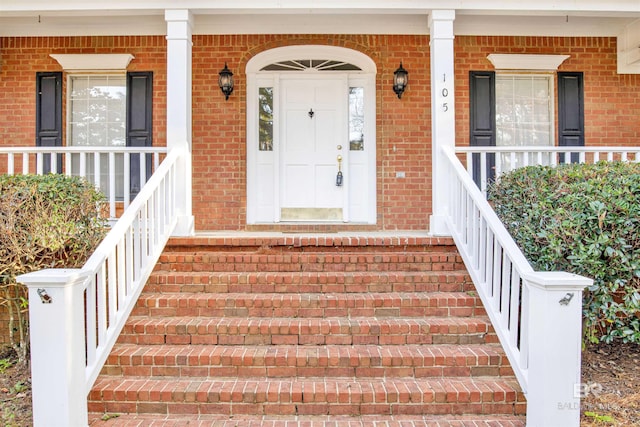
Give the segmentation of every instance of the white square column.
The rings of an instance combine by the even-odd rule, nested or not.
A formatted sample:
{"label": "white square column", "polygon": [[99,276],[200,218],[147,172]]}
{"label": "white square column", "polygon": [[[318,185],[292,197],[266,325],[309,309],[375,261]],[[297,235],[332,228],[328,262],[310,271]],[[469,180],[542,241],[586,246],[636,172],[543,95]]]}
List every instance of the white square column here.
{"label": "white square column", "polygon": [[431,83],[432,131],[432,214],[430,220],[430,232],[435,235],[450,235],[445,219],[449,208],[449,199],[448,186],[446,181],[445,168],[446,160],[442,152],[443,148],[454,149],[455,145],[454,63],[454,36],[453,25],[455,18],[455,10],[433,10],[429,16],[430,41]]}
{"label": "white square column", "polygon": [[167,26],[167,129],[167,146],[169,151],[175,148],[184,150],[177,166],[176,181],[177,186],[176,191],[178,223],[173,235],[180,236],[194,235],[194,219],[192,213],[192,60],[192,37],[193,17],[190,10],[165,10],[165,19]]}

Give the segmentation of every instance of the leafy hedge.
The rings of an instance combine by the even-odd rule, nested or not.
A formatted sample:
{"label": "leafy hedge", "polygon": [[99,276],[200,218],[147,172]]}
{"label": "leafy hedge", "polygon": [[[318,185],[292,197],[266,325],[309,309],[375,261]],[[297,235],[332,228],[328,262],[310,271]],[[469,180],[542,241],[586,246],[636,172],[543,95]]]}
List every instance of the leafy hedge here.
{"label": "leafy hedge", "polygon": [[50,174],[42,176],[32,175],[0,175],[0,304],[7,306],[10,318],[9,332],[11,342],[21,358],[26,357],[28,350],[28,323],[26,318],[27,298],[25,286],[16,283],[15,279],[18,275],[46,268],[72,268],[81,267],[105,234],[105,223],[100,214],[100,207],[104,198],[91,184],[81,178]]}
{"label": "leafy hedge", "polygon": [[594,165],[564,165],[556,167],[539,166],[522,168],[501,176],[489,191],[489,197],[497,213],[535,269],[545,271],[562,270],[594,278],[594,284],[585,292],[583,304],[584,324],[584,338],[591,342],[611,342],[615,340],[640,343],[640,163],[600,162]]}

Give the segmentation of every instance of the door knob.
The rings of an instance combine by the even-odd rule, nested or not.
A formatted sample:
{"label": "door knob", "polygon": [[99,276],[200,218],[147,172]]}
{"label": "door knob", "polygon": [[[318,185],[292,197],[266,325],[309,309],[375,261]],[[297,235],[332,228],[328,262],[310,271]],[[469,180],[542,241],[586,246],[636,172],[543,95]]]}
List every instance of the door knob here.
{"label": "door knob", "polygon": [[337,148],[338,150],[342,150],[342,145],[338,145]]}

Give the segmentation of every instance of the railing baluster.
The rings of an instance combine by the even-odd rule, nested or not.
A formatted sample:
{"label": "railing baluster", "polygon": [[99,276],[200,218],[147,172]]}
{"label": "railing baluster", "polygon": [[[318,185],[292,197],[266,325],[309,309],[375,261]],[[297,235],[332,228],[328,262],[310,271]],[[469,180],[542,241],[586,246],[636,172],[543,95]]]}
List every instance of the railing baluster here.
{"label": "railing baluster", "polygon": [[22,174],[29,174],[29,153],[23,153],[22,160]]}
{"label": "railing baluster", "polygon": [[38,175],[42,175],[43,173],[44,166],[43,163],[43,154],[42,152],[38,152],[36,155],[36,174]]}
{"label": "railing baluster", "polygon": [[78,153],[78,171],[77,173],[80,177],[87,178],[86,165],[87,161],[86,157],[87,153],[83,151],[83,152]]}
{"label": "railing baluster", "polygon": [[7,162],[7,174],[9,175],[13,175],[14,173],[14,153],[8,153]]}
{"label": "railing baluster", "polygon": [[125,153],[124,156],[124,201],[123,199],[124,205],[124,209],[127,209],[130,203],[131,196],[130,189],[131,191],[130,174],[130,163],[131,153]]}
{"label": "railing baluster", "polygon": [[101,153],[96,151],[93,155],[94,175],[94,184],[96,188],[100,189],[101,187],[101,166],[100,162],[101,158]]}
{"label": "railing baluster", "polygon": [[501,285],[500,310],[501,327],[507,328],[509,323],[509,314],[510,288],[512,268],[511,261],[504,250],[501,264],[502,272],[500,281]]}
{"label": "railing baluster", "polygon": [[117,274],[116,255],[115,251],[117,246],[115,246],[107,258],[107,270],[106,285],[108,305],[107,316],[107,330],[115,321],[118,306],[117,301],[118,292],[117,279]]}
{"label": "railing baluster", "polygon": [[69,153],[62,153],[64,166],[64,173],[67,177],[72,175],[72,167],[71,154]]}
{"label": "railing baluster", "polygon": [[96,287],[97,289],[96,277],[96,273],[94,273],[90,276],[86,292],[86,341],[87,363],[89,366],[94,364],[96,359],[97,339],[97,330],[98,326],[97,322]]}
{"label": "railing baluster", "polygon": [[107,154],[108,156],[109,165],[108,169],[109,177],[108,175],[109,183],[109,201],[110,217],[115,219],[116,215],[116,178],[115,155],[114,151]]}
{"label": "railing baluster", "polygon": [[126,242],[126,234],[118,242],[116,247],[117,279],[116,278],[118,299],[117,307],[119,313],[125,304],[125,299],[128,293],[127,291],[126,260],[127,260],[125,250]]}
{"label": "railing baluster", "polygon": [[49,173],[57,173],[58,169],[58,157],[57,155],[53,153],[49,153],[49,155],[51,167],[49,171]]}
{"label": "railing baluster", "polygon": [[139,167],[140,177],[140,188],[144,187],[143,186],[146,181],[146,155],[139,155],[139,163],[140,169]]}
{"label": "railing baluster", "polygon": [[479,232],[478,251],[479,255],[477,268],[479,272],[479,276],[486,281],[486,265],[487,254],[486,250],[487,240],[487,230],[488,232],[486,221],[479,211]]}
{"label": "railing baluster", "polygon": [[108,325],[107,318],[108,314],[107,309],[108,305],[107,298],[107,283],[106,279],[107,277],[105,265],[103,263],[96,275],[97,277],[96,281],[97,295],[97,305],[98,323],[97,327],[98,333],[98,347],[103,346],[106,338],[106,332]]}
{"label": "railing baluster", "polygon": [[480,186],[482,193],[486,195],[487,189],[487,179],[488,181],[487,172],[487,153],[481,153],[480,160]]}
{"label": "railing baluster", "polygon": [[511,342],[514,347],[518,347],[518,338],[520,319],[520,293],[521,279],[517,270],[512,265],[510,289],[511,290],[510,301],[510,314],[509,329]]}

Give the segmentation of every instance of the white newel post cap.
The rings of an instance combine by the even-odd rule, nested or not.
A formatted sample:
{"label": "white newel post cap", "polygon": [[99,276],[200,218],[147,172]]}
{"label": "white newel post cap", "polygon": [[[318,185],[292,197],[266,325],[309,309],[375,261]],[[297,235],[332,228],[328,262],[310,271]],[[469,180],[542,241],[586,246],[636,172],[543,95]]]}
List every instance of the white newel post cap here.
{"label": "white newel post cap", "polygon": [[46,269],[18,276],[17,281],[27,286],[29,291],[29,324],[30,328],[33,420],[35,426],[84,426],[88,425],[86,366],[85,359],[85,342],[84,319],[85,312],[84,293],[88,274],[80,269]]}
{"label": "white newel post cap", "polygon": [[523,275],[529,307],[523,313],[526,328],[523,333],[527,336],[525,355],[528,361],[527,402],[527,427],[579,427],[580,419],[580,399],[575,393],[576,386],[580,384],[580,374],[582,327],[582,293],[584,288],[592,284],[593,280],[582,276],[565,272],[534,272]]}
{"label": "white newel post cap", "polygon": [[592,279],[572,273],[554,271],[552,272],[536,272],[525,274],[523,275],[523,279],[532,287],[548,291],[582,291],[587,287],[592,285],[593,281]]}

